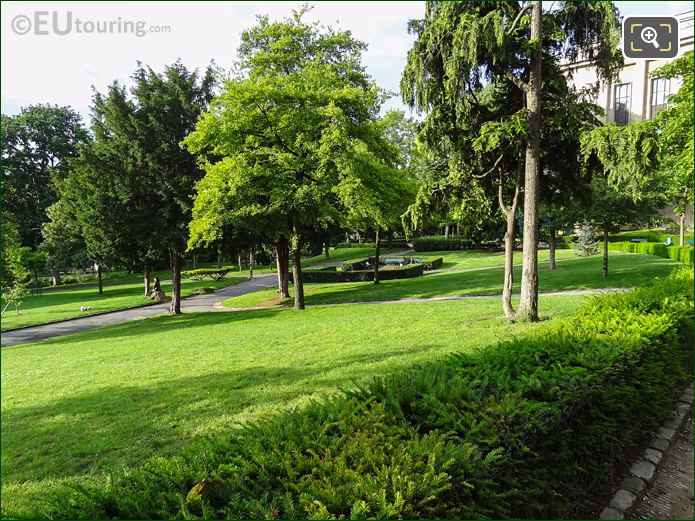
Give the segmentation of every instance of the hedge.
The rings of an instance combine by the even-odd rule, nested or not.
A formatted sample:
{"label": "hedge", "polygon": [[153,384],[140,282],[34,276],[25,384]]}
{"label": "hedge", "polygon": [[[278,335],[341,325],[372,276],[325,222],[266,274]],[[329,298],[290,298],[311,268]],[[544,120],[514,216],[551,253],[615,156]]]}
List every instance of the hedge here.
{"label": "hedge", "polygon": [[631,253],[637,253],[650,254],[666,258],[670,258],[686,264],[693,264],[695,259],[694,250],[695,248],[691,246],[669,246],[659,243],[643,242],[639,243],[629,242],[609,242],[608,249],[614,251],[621,251]]}
{"label": "hedge", "polygon": [[654,432],[688,377],[684,365],[692,356],[693,328],[693,270],[681,269],[647,289],[593,296],[576,316],[472,354],[464,354],[378,379],[365,386],[200,443],[174,457],[153,459],[133,470],[114,469],[110,476],[87,484],[70,483],[51,494],[41,514],[56,518],[176,518],[281,519],[552,518],[584,517],[626,452]]}
{"label": "hedge", "polygon": [[431,251],[460,250],[475,250],[496,248],[500,245],[495,241],[485,241],[478,243],[465,239],[457,238],[446,238],[443,236],[429,236],[416,238],[412,240],[413,248],[416,252]]}
{"label": "hedge", "polygon": [[225,277],[227,274],[235,269],[234,267],[227,266],[220,268],[207,268],[191,270],[186,270],[181,272],[181,277],[196,280],[202,280],[207,277],[211,278],[213,280],[218,281]]}
{"label": "hedge", "polygon": [[[370,257],[368,258],[342,262],[340,266],[343,271],[366,270],[373,266],[375,261],[375,257]],[[443,258],[413,257],[402,257],[411,262],[420,261],[424,266],[424,271],[429,271],[440,268],[443,264]],[[380,259],[388,258],[390,256],[386,255]]]}
{"label": "hedge", "polygon": [[[367,242],[357,243],[353,242],[349,243],[344,242],[342,243],[338,243],[335,247],[336,249],[347,248],[375,248],[377,243],[371,242]],[[392,248],[399,248],[410,249],[410,244],[406,240],[402,239],[393,239],[390,244]],[[381,248],[386,248],[389,246],[389,242],[385,239],[381,239]]]}
{"label": "hedge", "polygon": [[[303,280],[304,283],[323,283],[356,282],[373,281],[374,271],[371,269],[369,270],[330,271],[316,270],[306,270],[302,272]],[[419,276],[423,274],[425,269],[424,264],[412,264],[407,266],[388,269],[379,270],[379,276],[380,280],[388,280],[410,278]],[[292,273],[289,273],[289,281],[293,281]]]}

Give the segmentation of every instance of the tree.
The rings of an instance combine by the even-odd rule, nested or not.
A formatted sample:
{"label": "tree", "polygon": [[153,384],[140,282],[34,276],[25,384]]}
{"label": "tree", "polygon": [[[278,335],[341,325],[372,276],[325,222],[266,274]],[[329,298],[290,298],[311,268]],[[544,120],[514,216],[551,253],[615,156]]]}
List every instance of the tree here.
{"label": "tree", "polygon": [[82,126],[80,115],[68,107],[40,104],[22,108],[17,116],[2,115],[3,208],[15,216],[21,243],[36,249],[41,241],[41,226],[46,220],[46,208],[55,202],[57,198],[53,184],[55,179],[61,179],[66,173],[68,166],[68,159],[77,155],[77,147],[86,137],[86,132]]}
{"label": "tree", "polygon": [[116,83],[110,86],[107,95],[96,94],[94,98],[92,131],[94,139],[81,148],[70,174],[61,187],[61,195],[80,225],[90,257],[100,262],[111,261],[132,269],[145,265],[145,291],[147,291],[149,266],[158,258],[169,257],[172,280],[171,314],[180,314],[180,277],[182,257],[186,249],[194,185],[203,176],[195,158],[181,146],[181,142],[194,128],[199,115],[207,108],[215,81],[215,72],[210,66],[201,77],[178,62],[158,73],[141,65],[134,74],[130,97],[125,88]]}
{"label": "tree", "polygon": [[688,205],[694,206],[693,177],[695,152],[693,148],[695,139],[693,122],[694,100],[694,71],[693,50],[653,72],[651,76],[656,77],[681,80],[681,85],[677,93],[670,95],[668,101],[670,106],[659,114],[657,118],[658,137],[660,149],[660,161],[659,174],[674,204],[675,213],[679,216],[679,243],[682,247],[685,243],[685,213]]}
{"label": "tree", "polygon": [[538,281],[537,268],[538,220],[541,144],[541,96],[543,63],[558,63],[562,60],[573,61],[581,54],[583,58],[596,65],[597,77],[602,81],[614,78],[622,62],[617,45],[621,33],[616,10],[611,2],[563,2],[552,4],[558,8],[543,14],[541,1],[527,2],[427,2],[425,19],[410,21],[409,29],[418,36],[409,53],[401,84],[401,91],[406,102],[420,110],[427,110],[439,132],[446,135],[461,131],[457,120],[471,108],[465,95],[479,91],[484,83],[498,83],[504,79],[512,83],[524,98],[527,133],[524,162],[524,252],[521,300],[516,317],[525,320],[537,320]]}
{"label": "tree", "polygon": [[366,75],[360,61],[364,44],[352,38],[348,32],[339,32],[303,22],[304,8],[284,20],[271,23],[267,17],[260,17],[257,25],[242,33],[238,64],[239,74],[226,83],[185,143],[189,150],[204,157],[205,178],[197,185],[191,235],[192,242],[218,239],[223,225],[248,226],[249,220],[264,219],[275,224],[274,234],[291,238],[295,310],[304,308],[301,257],[304,235],[312,229],[343,220],[347,209],[365,215],[379,205],[381,193],[374,193],[374,173],[369,167],[380,163],[376,151],[383,147],[382,134],[376,131],[375,121],[383,94]]}
{"label": "tree", "polygon": [[591,184],[591,203],[584,216],[586,221],[602,232],[603,252],[603,260],[602,269],[604,278],[608,276],[608,243],[609,233],[619,230],[620,226],[627,224],[646,224],[657,214],[653,209],[655,204],[643,197],[641,203],[636,203],[629,193],[621,190],[608,182],[606,178],[599,175],[594,177]]}
{"label": "tree", "polygon": [[51,270],[53,286],[61,285],[60,271],[66,267],[84,265],[88,259],[85,242],[81,234],[81,228],[63,199],[59,199],[56,203],[47,208],[46,212],[48,220],[42,227],[43,240],[39,249],[47,254],[47,267]]}
{"label": "tree", "polygon": [[29,278],[29,274],[22,263],[20,237],[14,217],[9,212],[3,211],[2,234],[2,265],[0,265],[2,286],[2,297],[5,305],[2,311],[3,314],[10,305],[15,305],[16,312],[19,316],[19,307],[25,296],[27,291],[27,282]]}

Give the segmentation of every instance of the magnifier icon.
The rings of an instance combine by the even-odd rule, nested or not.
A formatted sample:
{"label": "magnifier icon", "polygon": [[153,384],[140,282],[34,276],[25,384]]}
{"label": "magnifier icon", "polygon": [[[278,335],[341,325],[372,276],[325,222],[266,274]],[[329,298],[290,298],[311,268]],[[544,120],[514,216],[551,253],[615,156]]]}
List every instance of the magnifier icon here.
{"label": "magnifier icon", "polygon": [[641,30],[641,38],[644,42],[648,44],[652,44],[656,49],[659,49],[659,45],[657,41],[657,31],[653,28],[648,26]]}

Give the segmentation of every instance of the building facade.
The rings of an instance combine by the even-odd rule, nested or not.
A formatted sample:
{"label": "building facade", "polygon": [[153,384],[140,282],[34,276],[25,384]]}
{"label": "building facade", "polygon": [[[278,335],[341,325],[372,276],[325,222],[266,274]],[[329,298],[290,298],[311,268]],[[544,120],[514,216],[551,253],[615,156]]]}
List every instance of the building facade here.
{"label": "building facade", "polygon": [[[673,60],[626,59],[617,82],[602,87],[592,101],[604,109],[604,123],[622,125],[653,118],[667,106],[668,96],[680,88],[679,80],[653,77],[651,73]],[[565,66],[573,84],[578,90],[596,83],[596,71],[588,62],[579,61]],[[693,49],[693,11],[675,15],[679,23],[679,56]],[[688,208],[686,215],[686,225],[693,227],[693,208]],[[665,209],[658,212],[669,218],[677,219],[672,210]]]}

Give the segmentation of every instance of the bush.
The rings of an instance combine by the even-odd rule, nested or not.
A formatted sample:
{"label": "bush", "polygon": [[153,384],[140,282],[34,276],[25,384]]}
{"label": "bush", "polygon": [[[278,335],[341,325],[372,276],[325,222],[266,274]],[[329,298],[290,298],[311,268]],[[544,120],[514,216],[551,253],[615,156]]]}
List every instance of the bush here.
{"label": "bush", "polygon": [[371,266],[372,268],[374,261],[374,257],[369,258],[361,259],[351,261],[347,261],[341,262],[340,266],[341,270],[346,271],[365,270]]}
{"label": "bush", "polygon": [[[313,270],[304,270],[302,273],[304,283],[328,283],[351,282],[360,282],[373,281],[374,274],[373,269],[365,270],[358,270],[341,271]],[[383,269],[379,271],[379,276],[380,280],[389,280],[410,278],[422,275],[425,269],[424,264],[412,264],[407,266],[389,269]],[[292,273],[289,273],[289,281],[293,281]]]}
{"label": "bush", "polygon": [[[338,243],[335,247],[336,249],[347,248],[375,248],[377,244],[373,242],[369,242],[357,243],[353,242],[349,243],[344,242],[342,243]],[[410,249],[410,244],[404,239],[395,239],[390,242],[392,248],[397,248]],[[381,247],[386,248],[389,246],[389,242],[385,239],[381,239]]]}
{"label": "bush", "polygon": [[473,354],[459,355],[384,378],[361,388],[232,432],[225,437],[192,447],[177,457],[152,459],[136,470],[116,470],[99,484],[69,484],[53,493],[43,515],[64,518],[287,518],[291,519],[368,518],[565,518],[582,515],[610,479],[626,448],[636,445],[656,428],[686,379],[685,364],[693,354],[693,270],[683,269],[645,289],[594,296],[575,317]]}
{"label": "bush", "polygon": [[416,259],[420,260],[423,265],[425,271],[429,271],[437,269],[442,267],[443,263],[443,257],[435,258],[430,258],[424,257],[426,258],[411,258],[411,259]]}
{"label": "bush", "polygon": [[186,270],[181,272],[182,277],[195,280],[202,280],[207,277],[215,281],[219,281],[236,268],[229,266],[220,268],[206,268],[191,270]]}
{"label": "bush", "polygon": [[427,237],[421,237],[413,239],[413,248],[416,252],[431,251],[464,250],[486,250],[498,248],[499,244],[495,241],[484,241],[477,243],[466,239],[456,238],[446,238],[443,236],[429,236]]}

